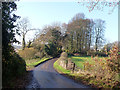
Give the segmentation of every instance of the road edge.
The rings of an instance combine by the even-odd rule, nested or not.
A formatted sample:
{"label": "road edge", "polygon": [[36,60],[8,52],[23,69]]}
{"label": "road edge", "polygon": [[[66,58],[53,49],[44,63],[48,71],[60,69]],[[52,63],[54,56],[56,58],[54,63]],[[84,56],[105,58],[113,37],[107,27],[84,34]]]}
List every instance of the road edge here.
{"label": "road edge", "polygon": [[79,80],[75,79],[75,75],[74,77],[69,75],[70,74],[66,74],[55,68],[54,64],[57,63],[58,59],[53,63],[53,66],[54,70],[60,74],[62,74],[62,76],[66,77],[73,80],[75,82],[79,84],[83,84],[91,88],[96,90],[97,89],[99,88],[96,86],[92,86],[87,84],[86,81],[77,81]]}

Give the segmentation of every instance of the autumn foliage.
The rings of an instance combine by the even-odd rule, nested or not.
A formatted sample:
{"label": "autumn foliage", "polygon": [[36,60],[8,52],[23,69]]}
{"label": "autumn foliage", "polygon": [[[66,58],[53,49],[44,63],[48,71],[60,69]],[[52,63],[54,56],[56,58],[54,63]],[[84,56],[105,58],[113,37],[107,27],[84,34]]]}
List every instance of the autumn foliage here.
{"label": "autumn foliage", "polygon": [[119,70],[120,72],[120,65],[119,60],[120,62],[120,56],[118,54],[118,46],[119,45],[115,44],[110,52],[109,52],[110,54],[108,58],[105,58],[99,59],[97,56],[93,58],[94,57],[91,57],[94,62],[95,63],[89,64],[91,63],[87,62],[84,64],[85,68],[85,72],[89,73],[88,76],[88,77],[93,78],[96,80],[89,82],[92,83],[97,84],[99,83],[98,87],[99,86],[104,87],[108,87],[112,88],[117,87],[117,89],[120,85],[120,80],[119,78],[120,74]]}

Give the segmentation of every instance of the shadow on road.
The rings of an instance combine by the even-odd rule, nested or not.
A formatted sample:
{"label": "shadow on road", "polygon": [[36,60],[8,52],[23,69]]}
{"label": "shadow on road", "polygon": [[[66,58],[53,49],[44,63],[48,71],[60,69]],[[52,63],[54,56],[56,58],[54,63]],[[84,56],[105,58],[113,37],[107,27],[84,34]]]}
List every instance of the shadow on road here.
{"label": "shadow on road", "polygon": [[[81,83],[79,83],[79,84],[74,81],[74,80],[64,77],[65,76],[68,76],[66,74],[61,74],[51,71],[37,69],[37,71],[36,69],[33,73],[35,78],[38,82],[40,84],[41,88],[91,88],[88,86],[84,85]],[[63,76],[61,75],[65,75]]]}

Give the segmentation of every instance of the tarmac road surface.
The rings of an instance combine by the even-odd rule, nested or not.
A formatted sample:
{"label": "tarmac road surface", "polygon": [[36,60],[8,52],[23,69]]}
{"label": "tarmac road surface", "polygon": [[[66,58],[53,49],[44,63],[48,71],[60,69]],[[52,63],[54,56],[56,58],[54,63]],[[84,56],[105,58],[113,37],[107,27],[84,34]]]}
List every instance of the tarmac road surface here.
{"label": "tarmac road surface", "polygon": [[64,75],[61,75],[57,72],[54,70],[53,65],[53,63],[58,59],[54,58],[56,59],[52,59],[42,64],[41,64],[34,69],[32,73],[33,73],[33,78],[31,79],[31,83],[25,88],[89,88],[89,89],[91,88],[87,86],[82,84],[77,84],[79,83],[74,82],[74,80],[68,78],[63,76]]}

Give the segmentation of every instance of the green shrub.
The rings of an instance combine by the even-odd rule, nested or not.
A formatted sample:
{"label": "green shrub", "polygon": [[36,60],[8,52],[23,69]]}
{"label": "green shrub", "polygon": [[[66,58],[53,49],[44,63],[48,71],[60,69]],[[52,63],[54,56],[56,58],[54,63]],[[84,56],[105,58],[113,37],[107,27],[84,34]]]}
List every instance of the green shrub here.
{"label": "green shrub", "polygon": [[59,47],[55,44],[52,42],[48,43],[50,44],[45,45],[45,48],[44,49],[48,56],[49,55],[53,57],[58,57],[56,56],[60,55],[61,51],[62,53],[61,47]]}
{"label": "green shrub", "polygon": [[49,57],[49,56],[45,51],[45,45],[44,44],[36,43],[34,42],[32,45],[35,50],[37,50],[37,53],[36,51],[35,57],[38,58]]}
{"label": "green shrub", "polygon": [[7,85],[7,84],[11,82],[9,81],[16,77],[23,75],[26,71],[26,64],[24,60],[24,59],[21,58],[14,50],[12,46],[10,46],[10,49],[8,50],[10,50],[8,54],[4,56],[3,54],[2,61],[2,82],[3,80],[2,84],[3,82],[3,87]]}

